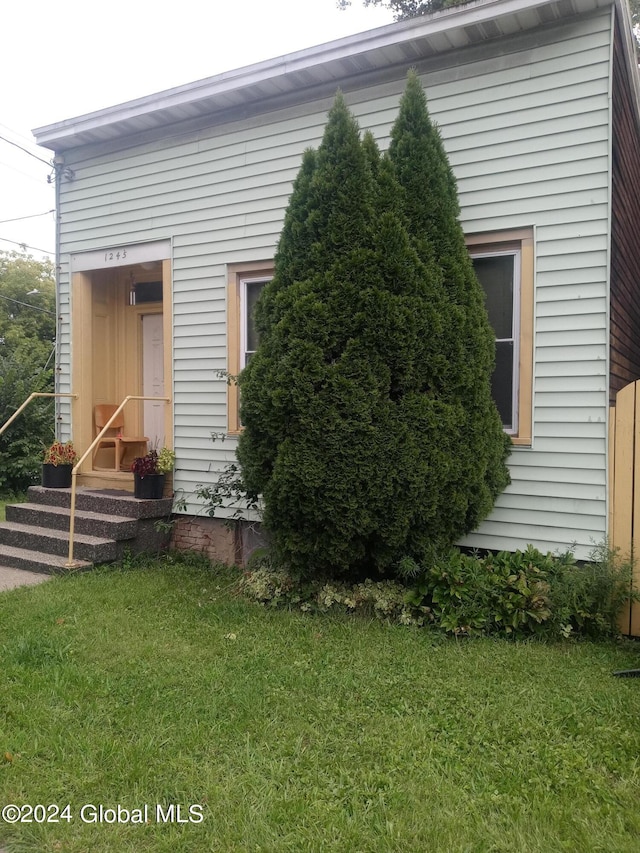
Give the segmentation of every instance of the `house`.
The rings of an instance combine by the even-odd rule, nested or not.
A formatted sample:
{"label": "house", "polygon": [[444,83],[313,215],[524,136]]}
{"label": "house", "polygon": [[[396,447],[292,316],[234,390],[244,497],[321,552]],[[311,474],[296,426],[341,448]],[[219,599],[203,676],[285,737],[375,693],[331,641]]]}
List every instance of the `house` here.
{"label": "house", "polygon": [[[87,448],[93,437],[95,405],[120,402],[127,395],[168,397],[170,402],[130,403],[126,409],[127,431],[174,446],[177,456],[174,487],[187,501],[182,540],[198,543],[216,531],[191,517],[199,510],[196,486],[211,484],[233,455],[239,425],[236,391],[223,372],[238,373],[254,346],[249,308],[268,277],[288,198],[304,149],[319,144],[328,110],[339,86],[360,123],[385,149],[409,67],[417,68],[458,180],[462,224],[496,324],[498,363],[494,387],[506,429],[512,436],[511,483],[490,516],[465,542],[481,548],[515,549],[531,543],[546,551],[574,547],[580,558],[612,531],[614,465],[609,420],[618,392],[640,377],[640,297],[636,283],[636,225],[640,218],[639,84],[628,9],[620,0],[478,0],[467,5],[390,25],[35,130],[37,142],[55,152],[59,217],[59,390],[78,394],[59,403],[60,434]],[[130,488],[130,474],[84,467],[83,483]]]}

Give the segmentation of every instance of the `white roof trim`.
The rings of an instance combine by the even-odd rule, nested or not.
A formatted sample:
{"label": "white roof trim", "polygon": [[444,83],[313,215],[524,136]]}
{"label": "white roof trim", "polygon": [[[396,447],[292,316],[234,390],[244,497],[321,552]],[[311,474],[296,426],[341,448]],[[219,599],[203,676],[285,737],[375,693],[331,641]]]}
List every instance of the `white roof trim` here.
{"label": "white roof trim", "polygon": [[[100,139],[103,132],[110,128],[104,139],[135,132],[135,127],[127,128],[127,123],[150,115],[162,124],[160,113],[166,113],[166,123],[177,120],[171,116],[171,110],[244,90],[285,77],[365,54],[375,53],[389,47],[428,40],[440,34],[497,21],[508,16],[512,17],[546,6],[556,6],[559,19],[611,5],[615,0],[476,0],[463,6],[451,7],[440,12],[403,21],[238,69],[71,119],[38,128],[33,131],[38,144],[58,151]],[[118,131],[114,124],[122,125]]]}

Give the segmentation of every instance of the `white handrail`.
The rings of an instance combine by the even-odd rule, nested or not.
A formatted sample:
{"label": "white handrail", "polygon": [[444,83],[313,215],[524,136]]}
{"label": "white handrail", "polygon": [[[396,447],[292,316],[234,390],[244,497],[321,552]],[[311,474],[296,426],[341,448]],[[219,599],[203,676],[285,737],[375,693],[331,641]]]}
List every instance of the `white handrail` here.
{"label": "white handrail", "polygon": [[72,479],[70,512],[69,543],[68,560],[64,568],[75,568],[79,567],[80,563],[74,560],[75,509],[76,505],[77,475],[80,467],[110,427],[112,423],[124,408],[127,403],[132,400],[143,401],[162,401],[166,403],[171,402],[171,398],[165,397],[143,396],[135,396],[131,395],[126,397],[113,413],[103,428],[98,434],[85,452],[77,462],[72,470]]}

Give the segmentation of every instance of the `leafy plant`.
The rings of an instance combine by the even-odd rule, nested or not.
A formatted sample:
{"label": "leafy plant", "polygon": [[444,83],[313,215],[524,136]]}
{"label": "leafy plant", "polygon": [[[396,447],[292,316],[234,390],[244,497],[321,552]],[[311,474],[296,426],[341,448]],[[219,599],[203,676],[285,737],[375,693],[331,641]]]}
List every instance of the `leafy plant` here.
{"label": "leafy plant", "polygon": [[425,600],[432,605],[435,623],[448,632],[457,634],[498,633],[519,635],[535,633],[540,625],[550,617],[549,600],[549,587],[544,570],[538,565],[542,556],[532,548],[523,553],[512,554],[505,552],[482,559],[454,551],[431,567],[410,597],[413,601]]}
{"label": "leafy plant", "polygon": [[224,506],[235,507],[232,520],[237,521],[247,518],[247,513],[258,512],[260,508],[260,499],[247,490],[239,463],[228,463],[224,468],[213,485],[198,485],[195,493],[203,505],[205,514],[213,518],[218,509]]}
{"label": "leafy plant", "polygon": [[175,465],[175,452],[166,447],[164,447],[159,451],[156,465],[157,473],[164,474],[171,472]]}
{"label": "leafy plant", "polygon": [[164,446],[159,452],[155,449],[150,450],[146,455],[134,458],[130,470],[141,477],[150,476],[160,474],[165,474],[173,470],[175,462],[175,453]]}
{"label": "leafy plant", "polygon": [[[25,409],[0,437],[0,495],[20,494],[39,479],[43,447],[54,440],[54,420],[51,401],[38,399]],[[19,361],[10,356],[4,356],[0,351],[0,421],[3,425],[33,391],[53,391],[49,371],[43,372],[27,361]]]}
{"label": "leafy plant", "polygon": [[72,465],[75,461],[77,457],[77,453],[71,440],[65,443],[55,440],[49,447],[45,449],[43,459],[44,464],[50,464],[55,466],[64,465]]}
{"label": "leafy plant", "polygon": [[468,555],[456,550],[426,569],[413,583],[407,599],[413,603],[429,605],[433,611],[434,623],[446,631],[457,635],[492,634],[523,636],[542,634],[557,637],[567,637],[573,634],[599,637],[618,634],[618,619],[623,606],[639,594],[631,592],[631,565],[622,563],[605,545],[595,549],[590,561],[578,565],[571,552],[561,555],[543,554],[530,546],[524,551],[502,552],[485,556]]}
{"label": "leafy plant", "polygon": [[620,630],[619,619],[624,607],[631,601],[640,601],[640,592],[632,590],[633,564],[620,558],[619,553],[604,543],[594,548],[588,561],[581,563],[555,561],[548,569],[554,628],[568,636],[573,633],[596,637],[617,635]]}
{"label": "leafy plant", "polygon": [[263,552],[253,559],[240,584],[241,590],[249,597],[269,607],[281,607],[298,608],[304,612],[335,612],[363,614],[386,622],[406,625],[421,626],[427,624],[432,618],[430,608],[420,603],[414,604],[408,600],[405,585],[393,580],[378,581],[366,580],[361,583],[352,585],[337,581],[318,579],[304,580],[282,568],[271,566],[268,554]]}
{"label": "leafy plant", "polygon": [[150,476],[157,474],[158,454],[156,450],[151,450],[143,456],[134,458],[130,470],[135,474],[141,477]]}

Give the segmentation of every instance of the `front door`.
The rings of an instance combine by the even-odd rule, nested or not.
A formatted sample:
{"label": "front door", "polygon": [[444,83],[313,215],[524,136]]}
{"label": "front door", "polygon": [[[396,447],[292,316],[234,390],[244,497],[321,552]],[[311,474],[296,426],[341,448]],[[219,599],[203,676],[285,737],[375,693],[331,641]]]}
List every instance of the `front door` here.
{"label": "front door", "polygon": [[[143,396],[164,397],[164,358],[163,335],[163,314],[144,314],[142,320]],[[144,401],[144,435],[149,438],[151,448],[161,449],[165,443],[165,402]]]}

